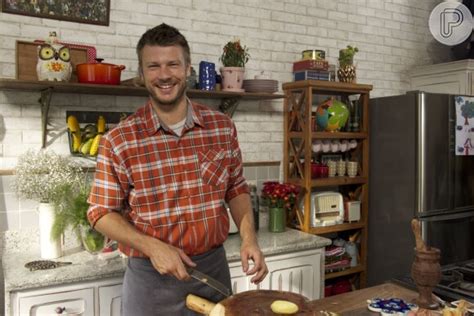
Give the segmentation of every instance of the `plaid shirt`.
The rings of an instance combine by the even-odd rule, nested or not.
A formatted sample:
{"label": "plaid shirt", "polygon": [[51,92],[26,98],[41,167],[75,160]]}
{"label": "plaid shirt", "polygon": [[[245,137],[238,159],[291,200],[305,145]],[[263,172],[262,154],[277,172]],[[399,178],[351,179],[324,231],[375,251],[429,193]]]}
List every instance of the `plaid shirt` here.
{"label": "plaid shirt", "polygon": [[[109,212],[119,212],[140,231],[181,249],[188,255],[195,255],[203,253],[222,244],[228,236],[229,219],[223,202],[250,191],[243,176],[241,152],[238,144],[236,128],[231,119],[225,115],[201,105],[188,101],[187,118],[180,138],[160,121],[150,102],[141,108],[102,137],[98,156],[94,182],[89,199],[88,218],[92,225]],[[120,245],[120,250],[128,256],[143,257],[143,253],[125,245]]]}

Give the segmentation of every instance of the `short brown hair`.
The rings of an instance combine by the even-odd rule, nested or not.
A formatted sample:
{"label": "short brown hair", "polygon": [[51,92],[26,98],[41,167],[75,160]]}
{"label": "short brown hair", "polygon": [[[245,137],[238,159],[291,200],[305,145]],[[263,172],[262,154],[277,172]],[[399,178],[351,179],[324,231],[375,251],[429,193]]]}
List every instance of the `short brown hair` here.
{"label": "short brown hair", "polygon": [[185,61],[187,65],[191,65],[190,50],[188,43],[186,39],[175,27],[163,23],[153,28],[148,30],[143,34],[138,43],[136,49],[137,54],[139,62],[139,67],[141,68],[142,57],[141,54],[143,49],[145,45],[154,46],[170,46],[177,45],[182,47],[184,55]]}

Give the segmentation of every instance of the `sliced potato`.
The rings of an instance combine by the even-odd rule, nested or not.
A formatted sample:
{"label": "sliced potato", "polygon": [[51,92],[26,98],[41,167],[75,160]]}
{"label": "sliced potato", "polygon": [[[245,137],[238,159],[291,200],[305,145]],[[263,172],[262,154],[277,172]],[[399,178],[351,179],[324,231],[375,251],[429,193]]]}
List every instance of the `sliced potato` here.
{"label": "sliced potato", "polygon": [[294,303],[289,301],[283,300],[276,300],[270,305],[271,309],[274,313],[281,314],[292,314],[297,313],[299,309],[297,305]]}

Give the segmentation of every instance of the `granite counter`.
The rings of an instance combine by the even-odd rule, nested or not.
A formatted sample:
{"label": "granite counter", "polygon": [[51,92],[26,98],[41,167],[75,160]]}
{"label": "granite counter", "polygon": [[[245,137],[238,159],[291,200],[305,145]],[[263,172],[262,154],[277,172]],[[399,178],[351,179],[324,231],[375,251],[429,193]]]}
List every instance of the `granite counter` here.
{"label": "granite counter", "polygon": [[[39,259],[38,231],[31,231],[9,231],[4,233],[2,257],[5,288],[5,295],[8,296],[10,292],[56,285],[61,285],[78,282],[90,281],[123,276],[127,260],[120,256],[107,260],[102,260],[86,252],[75,248],[69,249],[63,257],[57,259],[56,261],[65,261],[73,264],[49,270],[30,271],[23,266],[28,262]],[[330,243],[329,239],[301,232],[297,230],[289,229],[282,233],[271,233],[262,228],[258,233],[258,242],[265,256],[288,253],[324,247]],[[240,236],[231,234],[224,245],[229,262],[240,260]]]}

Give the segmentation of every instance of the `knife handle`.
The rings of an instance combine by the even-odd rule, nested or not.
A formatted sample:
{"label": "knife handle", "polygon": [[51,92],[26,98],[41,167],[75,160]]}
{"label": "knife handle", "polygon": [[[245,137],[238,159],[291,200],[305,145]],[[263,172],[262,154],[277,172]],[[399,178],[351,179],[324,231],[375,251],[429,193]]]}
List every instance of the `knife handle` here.
{"label": "knife handle", "polygon": [[212,309],[214,308],[216,304],[209,301],[201,297],[192,294],[188,294],[186,298],[186,306],[190,309],[196,312],[207,315],[211,313]]}

